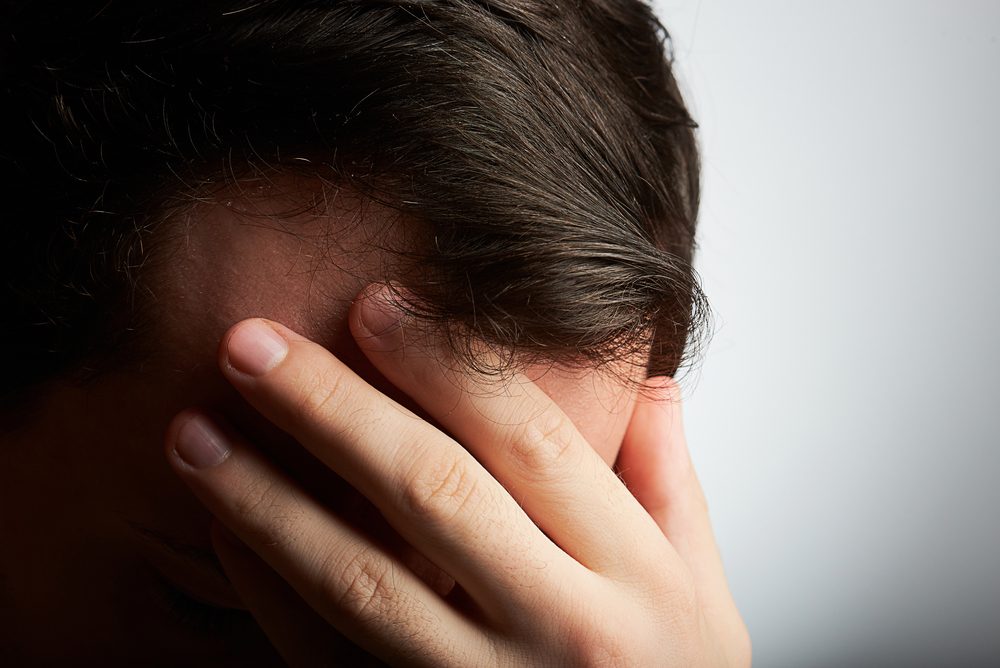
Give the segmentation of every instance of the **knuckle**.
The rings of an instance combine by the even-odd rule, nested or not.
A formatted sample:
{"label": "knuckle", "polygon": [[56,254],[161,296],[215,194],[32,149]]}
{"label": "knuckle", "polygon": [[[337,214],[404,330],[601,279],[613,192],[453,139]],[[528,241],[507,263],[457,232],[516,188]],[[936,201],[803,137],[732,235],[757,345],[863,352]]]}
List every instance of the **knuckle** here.
{"label": "knuckle", "polygon": [[630,644],[618,637],[610,634],[602,634],[593,637],[591,642],[586,646],[586,651],[575,659],[573,665],[597,668],[635,668],[636,664],[630,655],[634,652]]}
{"label": "knuckle", "polygon": [[515,466],[520,474],[529,479],[537,477],[545,479],[562,469],[569,469],[576,465],[573,445],[576,433],[575,428],[566,416],[548,412],[521,425],[516,429],[510,442],[509,452],[511,465]]}
{"label": "knuckle", "polygon": [[474,510],[484,499],[485,491],[470,458],[452,455],[446,458],[417,463],[402,490],[402,508],[410,515],[423,521],[438,524],[447,524],[460,515]]}
{"label": "knuckle", "polygon": [[[649,604],[653,610],[667,609],[672,610],[677,618],[683,620],[697,620],[701,611],[700,602],[696,585],[693,575],[687,571],[676,573],[671,577],[667,579],[657,587],[650,587],[650,593],[659,593],[658,600],[651,600]],[[664,600],[669,602],[667,606],[662,605]]]}
{"label": "knuckle", "polygon": [[667,569],[655,560],[640,560],[637,567],[657,576],[644,580],[641,587],[633,587],[638,610],[643,610],[649,618],[665,624],[678,632],[683,632],[692,624],[697,625],[701,614],[701,604],[693,574],[686,570]]}
{"label": "knuckle", "polygon": [[302,381],[296,381],[295,399],[290,403],[288,419],[290,425],[307,425],[310,430],[318,430],[350,439],[371,428],[381,420],[380,406],[352,401],[357,393],[350,387],[352,378],[349,372],[334,368],[313,369]]}
{"label": "knuckle", "polygon": [[362,548],[353,554],[345,564],[339,566],[332,564],[327,568],[339,568],[339,574],[334,581],[339,582],[338,608],[352,618],[368,626],[385,623],[396,618],[401,608],[405,607],[407,598],[399,584],[399,579],[391,560],[382,558],[369,549]]}
{"label": "knuckle", "polygon": [[664,586],[655,609],[653,601],[647,601],[647,616],[670,637],[674,650],[678,656],[693,657],[700,655],[702,648],[701,640],[703,633],[701,604],[692,578],[690,581],[683,581],[672,587]]}
{"label": "knuckle", "polygon": [[314,370],[310,376],[298,380],[296,384],[299,389],[297,399],[291,407],[292,419],[298,423],[315,424],[325,424],[331,416],[336,415],[346,395],[342,390],[344,382],[344,375],[336,370],[327,368]]}
{"label": "knuckle", "polygon": [[304,512],[300,504],[293,495],[286,493],[278,481],[261,479],[250,485],[234,502],[233,511],[238,521],[249,527],[254,535],[258,546],[281,546],[291,544],[298,532],[297,528]]}
{"label": "knuckle", "polygon": [[569,631],[566,637],[572,648],[569,653],[572,658],[570,665],[587,668],[632,668],[636,665],[635,660],[636,639],[632,637],[625,623],[618,623],[605,617],[598,623],[592,618],[589,623],[578,624]]}

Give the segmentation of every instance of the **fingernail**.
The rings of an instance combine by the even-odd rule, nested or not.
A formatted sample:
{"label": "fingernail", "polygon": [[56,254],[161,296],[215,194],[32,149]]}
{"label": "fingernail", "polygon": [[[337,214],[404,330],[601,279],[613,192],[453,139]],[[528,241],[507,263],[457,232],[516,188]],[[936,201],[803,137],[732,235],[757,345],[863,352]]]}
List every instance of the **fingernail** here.
{"label": "fingernail", "polygon": [[197,415],[182,426],[176,438],[175,450],[179,457],[192,467],[198,469],[203,469],[211,467],[225,460],[231,452],[231,447],[228,439],[208,417],[201,415]]}
{"label": "fingernail", "polygon": [[401,327],[401,312],[399,308],[389,295],[387,290],[383,290],[370,296],[365,302],[364,307],[361,311],[361,317],[362,323],[369,333],[376,337],[382,337],[395,334]]}
{"label": "fingernail", "polygon": [[265,374],[283,360],[288,350],[288,343],[282,336],[258,320],[251,320],[240,324],[230,337],[227,350],[230,365],[235,369],[251,376],[259,376]]}

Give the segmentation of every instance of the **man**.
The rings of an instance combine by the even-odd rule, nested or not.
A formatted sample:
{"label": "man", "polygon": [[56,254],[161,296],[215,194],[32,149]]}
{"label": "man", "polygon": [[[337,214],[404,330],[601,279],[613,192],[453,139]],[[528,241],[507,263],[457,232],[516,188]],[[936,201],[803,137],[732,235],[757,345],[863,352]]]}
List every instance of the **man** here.
{"label": "man", "polygon": [[[16,3],[5,8],[3,146],[6,198],[5,344],[16,352],[5,380],[3,491],[4,649],[13,665],[82,663],[165,665],[357,665],[370,660],[396,665],[576,665],[607,660],[652,665],[748,664],[748,642],[725,583],[666,383],[644,379],[677,371],[701,301],[690,267],[697,196],[697,163],[692,130],[663,53],[664,35],[641,3],[277,2],[210,3]],[[639,505],[601,459],[618,467],[646,508]]]}

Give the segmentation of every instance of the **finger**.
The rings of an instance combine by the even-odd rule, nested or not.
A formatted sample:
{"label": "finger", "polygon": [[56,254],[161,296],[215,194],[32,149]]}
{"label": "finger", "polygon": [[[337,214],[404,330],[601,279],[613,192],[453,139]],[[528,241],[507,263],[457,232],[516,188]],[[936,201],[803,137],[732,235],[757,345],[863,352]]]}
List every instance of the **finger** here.
{"label": "finger", "polygon": [[360,346],[384,376],[413,399],[470,451],[513,495],[536,524],[568,554],[591,570],[613,578],[630,578],[643,554],[662,560],[664,550],[671,551],[661,532],[566,416],[542,390],[522,376],[514,373],[499,378],[454,368],[440,361],[448,352],[432,347],[425,338],[420,345],[407,345],[407,341],[420,335],[399,322],[400,308],[394,304],[388,288],[370,290],[355,300],[350,317],[351,325]]}
{"label": "finger", "polygon": [[375,668],[387,665],[351,642],[311,608],[291,586],[259,556],[217,520],[213,526],[213,543],[216,553],[236,591],[277,650],[291,668],[337,665],[344,665]]}
{"label": "finger", "polygon": [[222,421],[198,411],[185,411],[172,421],[167,434],[167,456],[172,466],[213,514],[285,579],[313,610],[357,644],[386,661],[418,665],[464,665],[479,636],[469,622],[450,607],[423,582],[374,541],[330,512]]}
{"label": "finger", "polygon": [[627,486],[658,525],[692,573],[702,608],[726,647],[728,656],[749,656],[749,638],[729,589],[720,554],[716,545],[709,518],[707,503],[691,461],[683,428],[680,390],[670,378],[652,378],[647,381],[648,394],[641,398],[634,411],[615,466]]}
{"label": "finger", "polygon": [[[486,611],[505,614],[518,607],[511,602],[512,593],[542,586],[558,587],[561,581],[558,566],[572,561],[540,532],[501,485],[460,445],[432,425],[387,398],[361,379],[325,349],[276,323],[250,319],[231,328],[220,345],[220,368],[237,390],[270,421],[288,433],[373,503],[405,540],[455,580]],[[270,345],[279,353],[275,359],[268,358]],[[511,560],[511,554],[524,555],[521,559]]]}

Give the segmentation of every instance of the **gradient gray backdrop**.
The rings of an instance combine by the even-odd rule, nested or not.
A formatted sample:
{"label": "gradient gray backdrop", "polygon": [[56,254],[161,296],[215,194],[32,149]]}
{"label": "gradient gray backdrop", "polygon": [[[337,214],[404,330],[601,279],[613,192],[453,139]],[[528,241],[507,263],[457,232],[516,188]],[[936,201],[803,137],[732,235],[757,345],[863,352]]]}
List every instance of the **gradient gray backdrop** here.
{"label": "gradient gray backdrop", "polygon": [[685,381],[688,432],[734,593],[753,636],[756,668],[1000,667],[1000,224],[1000,2],[786,2],[657,0],[656,8],[673,37],[683,89],[701,127],[704,185],[699,269],[717,314],[717,331],[700,373]]}

